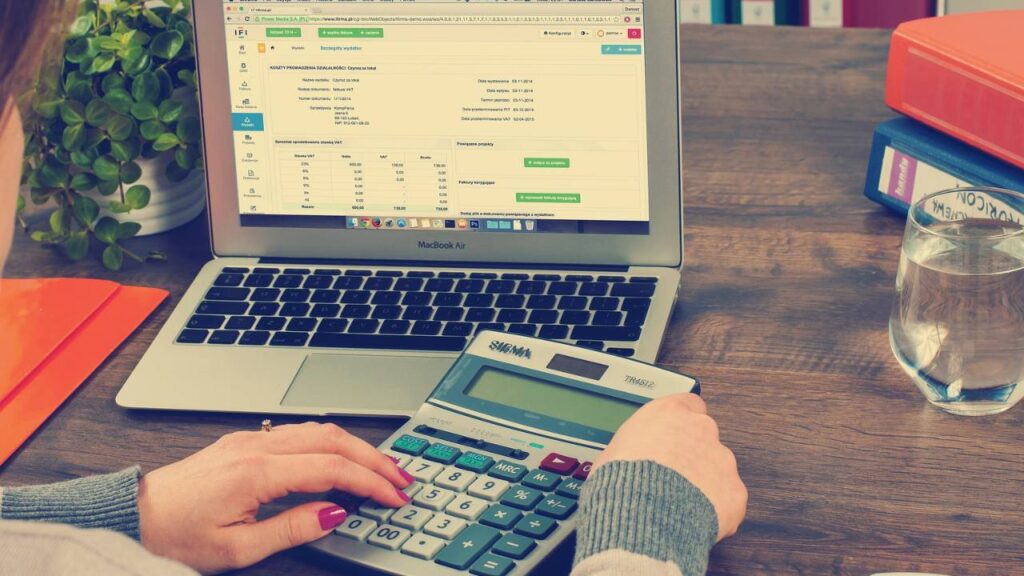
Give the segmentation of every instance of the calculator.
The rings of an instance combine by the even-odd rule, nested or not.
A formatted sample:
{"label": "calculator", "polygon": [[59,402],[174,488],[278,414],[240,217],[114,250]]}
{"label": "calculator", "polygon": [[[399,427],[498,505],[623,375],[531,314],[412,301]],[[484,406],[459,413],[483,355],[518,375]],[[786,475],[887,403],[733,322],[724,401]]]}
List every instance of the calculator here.
{"label": "calculator", "polygon": [[405,490],[412,502],[398,509],[381,506],[371,500],[363,501],[331,535],[310,545],[319,552],[390,574],[418,576],[469,574],[480,576],[526,575],[574,531],[579,498],[595,457],[607,446],[617,428],[642,405],[658,396],[700,391],[698,380],[644,363],[570,345],[496,332],[481,332],[460,357],[413,418],[379,447],[417,480]]}

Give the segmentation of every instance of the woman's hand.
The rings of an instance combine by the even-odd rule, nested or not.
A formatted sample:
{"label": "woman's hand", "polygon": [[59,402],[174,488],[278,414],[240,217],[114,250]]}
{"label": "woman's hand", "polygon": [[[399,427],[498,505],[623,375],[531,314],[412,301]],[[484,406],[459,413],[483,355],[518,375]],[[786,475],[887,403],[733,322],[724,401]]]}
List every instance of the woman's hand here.
{"label": "woman's hand", "polygon": [[604,464],[614,460],[652,460],[679,473],[704,493],[716,510],[719,522],[719,541],[734,534],[745,517],[748,493],[738,473],[736,458],[730,449],[720,443],[718,425],[707,413],[707,407],[701,398],[692,394],[672,396],[654,400],[643,407],[621,426],[608,447],[594,463],[592,474]]}
{"label": "woman's hand", "polygon": [[248,566],[277,552],[322,538],[345,519],[348,512],[329,502],[307,503],[257,523],[256,516],[260,506],[295,492],[314,493],[336,489],[372,499],[385,506],[400,507],[410,500],[401,490],[414,481],[389,458],[375,448],[334,425],[311,423],[276,427],[270,432],[244,432],[231,434],[186,459],[151,472],[142,479],[139,490],[140,529],[143,545],[155,554],[178,561],[207,574]]}

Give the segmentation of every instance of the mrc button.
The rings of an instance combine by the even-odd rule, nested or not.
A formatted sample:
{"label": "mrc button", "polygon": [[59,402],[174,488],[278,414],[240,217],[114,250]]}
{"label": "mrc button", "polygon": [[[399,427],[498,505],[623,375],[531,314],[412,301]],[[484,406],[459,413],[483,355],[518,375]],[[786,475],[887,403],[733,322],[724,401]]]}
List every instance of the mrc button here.
{"label": "mrc button", "polygon": [[551,453],[543,460],[540,466],[541,470],[549,471],[561,475],[566,475],[570,474],[575,470],[579,463],[577,459],[565,456],[555,453]]}

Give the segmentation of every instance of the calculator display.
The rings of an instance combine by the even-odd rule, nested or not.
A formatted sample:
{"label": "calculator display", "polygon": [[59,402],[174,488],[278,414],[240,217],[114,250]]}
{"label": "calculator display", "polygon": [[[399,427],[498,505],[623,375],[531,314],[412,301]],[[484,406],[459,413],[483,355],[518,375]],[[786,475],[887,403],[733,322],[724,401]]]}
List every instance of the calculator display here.
{"label": "calculator display", "polygon": [[467,396],[604,431],[612,434],[641,406],[637,403],[520,374],[483,366],[465,391]]}

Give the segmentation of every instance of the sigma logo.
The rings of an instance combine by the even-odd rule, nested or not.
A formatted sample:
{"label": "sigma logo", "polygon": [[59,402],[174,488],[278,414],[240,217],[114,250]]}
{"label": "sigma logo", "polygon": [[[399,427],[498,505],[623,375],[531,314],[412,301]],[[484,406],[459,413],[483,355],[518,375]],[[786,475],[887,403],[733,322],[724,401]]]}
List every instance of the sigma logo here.
{"label": "sigma logo", "polygon": [[624,379],[625,383],[635,386],[642,387],[648,389],[654,389],[655,385],[655,381],[642,378],[627,375]]}
{"label": "sigma logo", "polygon": [[530,349],[526,347],[518,346],[508,343],[495,340],[490,343],[490,350],[500,353],[512,355],[518,358],[528,359],[532,359],[532,353]]}
{"label": "sigma logo", "polygon": [[462,242],[457,242],[451,241],[447,242],[435,241],[431,242],[425,241],[418,241],[418,248],[430,250],[466,250],[466,244]]}

